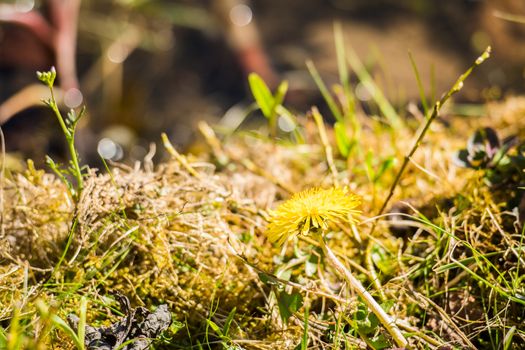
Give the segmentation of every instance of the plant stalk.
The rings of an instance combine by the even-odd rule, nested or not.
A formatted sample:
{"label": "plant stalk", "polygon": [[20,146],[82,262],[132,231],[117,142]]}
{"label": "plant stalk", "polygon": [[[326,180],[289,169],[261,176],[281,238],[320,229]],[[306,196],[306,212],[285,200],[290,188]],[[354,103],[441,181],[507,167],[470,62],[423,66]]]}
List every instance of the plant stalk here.
{"label": "plant stalk", "polygon": [[[434,106],[431,114],[418,136],[413,146],[409,152],[404,158],[403,162],[399,171],[396,176],[394,182],[391,186],[389,193],[377,215],[378,216],[382,215],[394,193],[397,186],[410,160],[422,142],[430,126],[439,114],[439,112],[442,107],[450,97],[461,90],[466,79],[476,67],[483,63],[490,55],[491,49],[489,45],[482,55],[479,56],[471,67],[460,76],[452,87]],[[371,234],[375,228],[375,223],[372,227]]]}
{"label": "plant stalk", "polygon": [[63,117],[58,108],[53,89],[52,85],[49,87],[51,95],[51,99],[49,105],[55,114],[65,136],[74,170],[74,175],[76,179],[77,183],[77,187],[74,191],[74,199],[78,200],[83,189],[83,180],[82,173],[78,159],[77,152],[75,147],[75,143],[74,132],[71,132],[66,125]]}
{"label": "plant stalk", "polygon": [[77,187],[75,192],[75,196],[77,200],[79,199],[83,189],[83,179],[82,172],[78,159],[77,152],[75,146],[74,136],[72,135],[72,136],[67,138],[67,141],[71,158],[75,172],[75,177],[77,181]]}
{"label": "plant stalk", "polygon": [[321,247],[325,255],[334,268],[342,275],[347,282],[357,293],[364,301],[368,307],[377,317],[381,323],[392,337],[399,348],[408,348],[408,342],[399,329],[392,318],[388,315],[357,278],[355,278],[352,274],[341,262],[327,245],[322,235],[320,234],[318,239]]}

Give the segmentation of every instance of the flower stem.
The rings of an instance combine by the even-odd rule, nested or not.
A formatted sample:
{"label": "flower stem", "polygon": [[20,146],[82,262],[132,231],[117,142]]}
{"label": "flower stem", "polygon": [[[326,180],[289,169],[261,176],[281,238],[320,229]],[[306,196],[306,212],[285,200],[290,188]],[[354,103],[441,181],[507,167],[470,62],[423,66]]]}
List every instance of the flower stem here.
{"label": "flower stem", "polygon": [[[438,101],[434,105],[431,115],[427,119],[417,138],[408,154],[406,155],[386,198],[383,203],[377,215],[378,217],[382,215],[391,199],[400,180],[412,157],[422,142],[433,121],[437,118],[442,107],[450,97],[461,90],[464,84],[465,79],[471,74],[474,69],[485,61],[490,56],[491,50],[490,45],[476,60],[471,67],[460,76],[450,90]],[[375,221],[370,230],[370,235],[374,230],[376,225]]]}
{"label": "flower stem", "polygon": [[78,158],[78,155],[75,146],[75,136],[74,129],[69,129],[66,124],[62,115],[58,107],[55,97],[52,85],[49,86],[51,97],[49,105],[55,114],[65,136],[69,151],[71,159],[73,171],[73,175],[77,182],[77,188],[73,190],[72,196],[77,202],[79,200],[81,193],[83,189],[83,179],[82,172]]}
{"label": "flower stem", "polygon": [[355,278],[352,274],[341,262],[327,245],[324,240],[323,235],[319,235],[319,243],[325,255],[336,270],[344,277],[347,282],[357,293],[364,301],[368,308],[373,312],[395,341],[398,347],[404,348],[408,348],[408,342],[399,329],[392,318],[388,315],[357,278]]}

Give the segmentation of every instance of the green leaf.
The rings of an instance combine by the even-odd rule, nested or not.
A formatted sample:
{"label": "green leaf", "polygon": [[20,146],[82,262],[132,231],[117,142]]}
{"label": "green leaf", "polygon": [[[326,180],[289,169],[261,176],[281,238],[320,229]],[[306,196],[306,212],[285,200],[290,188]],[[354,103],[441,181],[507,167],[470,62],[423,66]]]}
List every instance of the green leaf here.
{"label": "green leaf", "polygon": [[174,335],[180,331],[180,330],[185,329],[186,326],[185,323],[177,321],[172,316],[172,322],[169,328],[169,332],[173,335]]}
{"label": "green leaf", "polygon": [[80,343],[84,344],[85,335],[85,331],[87,323],[86,321],[87,315],[87,310],[88,302],[85,296],[84,295],[81,299],[80,304],[80,316],[77,335]]}
{"label": "green leaf", "polygon": [[46,164],[52,168],[56,168],[58,167],[56,163],[54,161],[50,156],[46,155],[45,158]]}
{"label": "green leaf", "polygon": [[63,331],[74,343],[77,349],[84,349],[84,343],[80,340],[75,332],[63,319],[56,315],[50,313],[49,308],[42,300],[36,300],[36,306],[37,310],[41,318],[50,320],[53,326]]}
{"label": "green leaf", "polygon": [[354,319],[358,321],[363,321],[367,320],[368,311],[367,307],[364,303],[360,302],[358,305],[356,312],[354,315]]}
{"label": "green leaf", "polygon": [[52,315],[51,314],[50,319],[55,327],[56,327],[66,334],[74,343],[78,350],[79,349],[84,349],[84,343],[80,340],[75,332],[63,319],[56,315]]}
{"label": "green leaf", "polygon": [[74,124],[77,118],[76,113],[73,109],[69,109],[71,110],[67,113],[67,116],[65,120],[66,124],[68,122],[72,124]]}
{"label": "green leaf", "polygon": [[6,349],[7,347],[8,342],[7,341],[7,334],[4,329],[5,328],[0,327],[0,349]]}
{"label": "green leaf", "polygon": [[377,317],[374,313],[369,313],[368,315],[369,325],[370,329],[368,333],[371,333],[376,331],[380,323],[379,319]]}
{"label": "green leaf", "polygon": [[380,350],[392,347],[390,343],[387,339],[383,334],[379,334],[379,335],[369,339],[370,344],[374,349],[379,350]]}
{"label": "green leaf", "polygon": [[374,181],[375,177],[376,177],[375,174],[376,174],[373,166],[374,154],[373,155],[372,151],[368,151],[365,157],[365,163],[367,176],[370,181]]}
{"label": "green leaf", "polygon": [[223,334],[220,328],[216,323],[209,319],[206,319],[206,321],[209,327],[211,327],[213,330],[218,336],[222,337]]}
{"label": "green leaf", "polygon": [[290,280],[292,273],[293,272],[289,269],[283,269],[285,270],[280,270],[276,271],[275,276],[283,280],[288,281]]}
{"label": "green leaf", "polygon": [[348,136],[344,123],[340,122],[336,122],[334,125],[334,129],[336,138],[336,143],[339,151],[344,158],[346,158],[349,156],[351,148],[351,141]]}
{"label": "green leaf", "polygon": [[308,277],[312,277],[313,276],[317,273],[318,267],[318,259],[317,255],[313,254],[311,254],[305,262],[305,273]]}
{"label": "green leaf", "polygon": [[294,126],[293,133],[298,143],[304,143],[304,138],[300,131],[299,131],[297,126],[298,126],[297,118],[286,108],[281,104],[276,107],[276,111],[280,116],[281,117],[286,119],[288,123]]}
{"label": "green leaf", "polygon": [[308,315],[309,317],[309,312],[308,307],[305,307],[304,314],[304,327],[303,336],[301,340],[300,346],[300,350],[307,350],[308,346],[309,338],[308,336],[309,332],[308,328],[309,324],[309,320]]}
{"label": "green leaf", "polygon": [[293,292],[289,294],[285,291],[280,291],[277,296],[280,315],[283,321],[287,323],[290,317],[297,311],[298,311],[303,304],[303,299],[301,295],[297,292]]}
{"label": "green leaf", "polygon": [[258,274],[260,281],[267,285],[279,285],[280,283],[275,277],[269,274],[263,272],[259,272]]}
{"label": "green leaf", "polygon": [[380,325],[380,321],[378,319],[375,314],[369,311],[367,306],[362,302],[360,302],[357,310],[354,316],[353,320],[347,320],[357,328],[358,332],[367,335],[371,335],[375,333]]}
{"label": "green leaf", "polygon": [[378,244],[374,244],[372,248],[371,255],[372,260],[374,263],[380,270],[383,274],[388,275],[392,274],[395,269],[397,265],[396,260],[391,254]]}
{"label": "green leaf", "polygon": [[374,182],[376,182],[383,176],[385,172],[392,168],[396,163],[396,159],[394,156],[390,156],[382,162],[379,168],[374,177]]}
{"label": "green leaf", "polygon": [[250,88],[256,102],[261,110],[263,114],[266,118],[270,118],[275,104],[275,101],[270,90],[266,84],[258,74],[254,73],[250,73],[249,77],[248,77]]}
{"label": "green leaf", "polygon": [[380,304],[382,309],[387,313],[392,309],[395,304],[395,300],[391,299],[389,300],[387,300]]}
{"label": "green leaf", "polygon": [[224,324],[222,334],[223,332],[224,336],[228,336],[229,330],[234,317],[236,312],[236,307],[234,307],[230,312]]}
{"label": "green leaf", "polygon": [[285,97],[288,90],[288,82],[286,81],[282,81],[278,87],[275,94],[273,104],[272,112],[275,113],[277,106],[282,105],[283,102]]}
{"label": "green leaf", "polygon": [[307,261],[305,263],[305,272],[306,276],[311,277],[315,275],[317,271],[318,262]]}

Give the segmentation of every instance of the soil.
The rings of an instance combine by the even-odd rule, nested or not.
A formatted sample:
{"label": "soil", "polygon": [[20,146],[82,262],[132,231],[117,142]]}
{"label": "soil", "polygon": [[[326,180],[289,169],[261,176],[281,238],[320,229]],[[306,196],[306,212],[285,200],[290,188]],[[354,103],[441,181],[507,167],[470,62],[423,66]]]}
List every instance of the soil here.
{"label": "soil", "polygon": [[[428,96],[433,89],[437,96],[446,91],[473,58],[492,40],[498,50],[462,92],[460,100],[472,102],[484,100],[491,87],[497,86],[496,91],[521,91],[523,86],[519,72],[523,66],[520,51],[501,50],[500,41],[518,48],[524,33],[523,27],[507,23],[496,26],[493,14],[495,9],[517,13],[521,12],[519,1],[501,0],[496,2],[444,1],[438,5],[422,2],[399,3],[395,1],[383,0],[373,2],[336,0],[330,1],[252,1],[256,23],[266,55],[279,78],[289,80],[291,92],[287,103],[293,109],[304,111],[314,104],[324,108],[324,104],[305,67],[305,60],[312,59],[329,85],[337,81],[337,65],[333,37],[333,21],[342,21],[347,45],[352,47],[371,70],[378,83],[393,104],[403,109],[408,101],[418,101],[419,93],[415,77],[407,53],[412,52]],[[217,121],[233,106],[245,107],[252,101],[238,56],[223,34],[175,25],[165,37],[174,44],[167,50],[147,50],[140,48],[132,52],[119,71],[106,79],[98,89],[85,93],[89,118],[77,141],[84,160],[96,166],[101,166],[97,152],[97,142],[104,137],[113,137],[115,128],[125,132],[124,159],[130,161],[142,158],[148,150],[149,143],[158,140],[160,132],[165,131],[177,145],[186,146],[192,143],[196,122],[200,120]],[[43,154],[50,153],[59,157],[65,153],[55,121],[45,108],[26,111],[2,126],[7,136],[7,150],[33,158],[39,165],[43,160]],[[78,59],[81,85],[92,83],[93,65],[100,56],[95,40],[103,40],[81,30],[79,34]],[[34,64],[29,68],[5,68],[1,72],[0,102],[36,79],[33,70],[42,68]],[[117,17],[123,14],[114,9],[91,6],[86,14],[80,19],[103,15],[103,11],[114,11]],[[202,3],[195,6],[206,11],[213,18],[213,8]],[[30,134],[39,136],[27,143]]]}

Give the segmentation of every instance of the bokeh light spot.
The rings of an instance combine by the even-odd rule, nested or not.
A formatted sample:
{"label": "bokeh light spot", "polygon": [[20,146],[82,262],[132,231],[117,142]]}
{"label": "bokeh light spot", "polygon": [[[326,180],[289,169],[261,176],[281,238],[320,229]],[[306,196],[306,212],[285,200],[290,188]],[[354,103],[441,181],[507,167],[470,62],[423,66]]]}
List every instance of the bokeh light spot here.
{"label": "bokeh light spot", "polygon": [[230,11],[230,19],[234,25],[242,27],[247,25],[250,24],[253,18],[253,13],[250,7],[244,4],[239,4],[234,6],[233,6],[231,10]]}
{"label": "bokeh light spot", "polygon": [[129,52],[128,48],[124,45],[120,43],[114,43],[108,48],[107,53],[107,57],[111,62],[119,64],[123,62],[127,57],[129,53]]}
{"label": "bokeh light spot", "polygon": [[75,88],[70,88],[65,92],[64,97],[64,101],[65,105],[69,108],[76,108],[80,106],[83,101],[83,96],[80,90]]}
{"label": "bokeh light spot", "polygon": [[295,125],[290,119],[285,117],[286,116],[280,116],[278,119],[278,125],[281,130],[285,132],[291,132],[295,129]]}
{"label": "bokeh light spot", "polygon": [[33,0],[17,0],[15,3],[15,10],[18,12],[26,13],[32,11],[35,5],[35,1]]}
{"label": "bokeh light spot", "polygon": [[367,87],[365,86],[361,83],[360,83],[356,86],[355,93],[356,97],[361,101],[368,101],[372,99],[372,95]]}
{"label": "bokeh light spot", "polygon": [[109,138],[102,138],[98,143],[97,147],[97,151],[102,158],[115,161],[122,159],[123,155],[123,151],[121,146]]}

